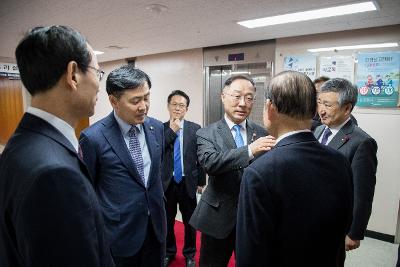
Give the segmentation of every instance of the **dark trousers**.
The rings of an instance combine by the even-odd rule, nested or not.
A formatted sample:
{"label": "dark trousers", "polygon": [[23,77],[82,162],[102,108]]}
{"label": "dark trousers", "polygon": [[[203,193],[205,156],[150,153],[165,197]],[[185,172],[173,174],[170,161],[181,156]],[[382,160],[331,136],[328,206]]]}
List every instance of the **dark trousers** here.
{"label": "dark trousers", "polygon": [[167,201],[166,205],[167,221],[167,228],[166,251],[166,256],[173,258],[177,252],[176,242],[174,230],[175,219],[177,212],[177,204],[179,204],[179,209],[182,215],[183,222],[184,226],[184,244],[182,254],[187,258],[194,258],[196,251],[196,230],[188,223],[197,204],[196,202],[196,198],[190,198],[187,192],[185,183],[185,179],[184,179],[178,184],[173,181],[171,181],[165,194]]}
{"label": "dark trousers", "polygon": [[199,263],[201,267],[226,267],[228,264],[232,254],[235,250],[236,228],[234,228],[230,234],[226,238],[222,239],[217,239],[211,236],[202,233],[201,238],[200,259]]}
{"label": "dark trousers", "polygon": [[134,255],[130,257],[113,257],[116,267],[141,267],[139,266],[148,267],[160,267],[164,266],[165,250],[165,243],[160,243],[157,238],[155,234],[151,220],[150,216],[149,218],[147,230],[147,234],[144,241],[142,246],[138,252]]}

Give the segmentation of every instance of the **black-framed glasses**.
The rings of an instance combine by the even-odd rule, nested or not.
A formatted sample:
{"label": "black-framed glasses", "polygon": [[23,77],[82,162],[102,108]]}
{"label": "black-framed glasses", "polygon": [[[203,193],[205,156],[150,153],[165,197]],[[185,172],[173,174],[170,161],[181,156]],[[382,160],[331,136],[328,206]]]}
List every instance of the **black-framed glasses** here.
{"label": "black-framed glasses", "polygon": [[96,67],[91,66],[87,66],[87,67],[92,69],[96,71],[96,76],[98,77],[99,81],[101,81],[105,74],[105,72],[103,70],[95,68]]}

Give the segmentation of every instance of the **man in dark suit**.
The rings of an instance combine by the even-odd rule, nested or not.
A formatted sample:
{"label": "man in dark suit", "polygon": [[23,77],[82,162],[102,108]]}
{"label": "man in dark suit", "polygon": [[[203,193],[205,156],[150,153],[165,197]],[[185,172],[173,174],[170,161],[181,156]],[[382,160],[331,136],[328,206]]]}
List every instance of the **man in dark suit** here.
{"label": "man in dark suit", "polygon": [[174,258],[177,251],[174,230],[174,226],[177,209],[177,203],[181,212],[185,231],[184,239],[183,254],[186,259],[186,266],[195,266],[194,258],[196,251],[196,230],[188,224],[196,205],[196,192],[201,192],[206,182],[205,172],[202,167],[198,164],[197,157],[196,131],[201,128],[198,124],[185,120],[184,119],[190,103],[190,98],[185,92],[178,90],[174,90],[168,97],[168,109],[170,117],[169,121],[164,123],[165,151],[165,155],[163,165],[163,181],[166,199],[167,223],[166,257],[165,262],[166,267]]}
{"label": "man in dark suit", "polygon": [[284,266],[335,267],[344,265],[339,256],[345,253],[343,240],[351,222],[352,200],[352,185],[351,170],[346,158],[336,151],[320,144],[315,138],[310,130],[311,119],[316,112],[316,92],[311,80],[304,74],[292,71],[287,71],[279,74],[273,78],[265,93],[266,99],[264,110],[264,124],[270,133],[278,138],[274,149],[256,159],[244,172],[240,192],[237,226],[236,255],[236,263],[238,267],[273,266]]}
{"label": "man in dark suit", "polygon": [[23,84],[32,96],[31,104],[5,148],[1,157],[0,170],[0,267],[32,266],[114,266],[105,234],[104,224],[98,201],[85,165],[78,155],[78,143],[74,129],[81,118],[93,115],[99,84],[103,72],[99,69],[96,57],[91,47],[82,35],[70,27],[60,26],[38,27],[29,32],[19,44],[16,50],[16,59]]}
{"label": "man in dark suit", "polygon": [[248,166],[252,159],[269,150],[275,144],[275,139],[271,136],[266,137],[266,132],[264,128],[248,120],[253,104],[256,90],[253,80],[246,76],[239,75],[230,77],[226,82],[221,97],[225,112],[223,119],[197,131],[197,142],[198,148],[197,153],[199,161],[209,176],[209,182],[190,220],[191,225],[202,232],[200,255],[200,266],[226,266],[235,248],[235,236],[237,207],[240,184],[244,168]]}
{"label": "man in dark suit", "polygon": [[106,87],[110,102],[114,110],[107,116],[82,132],[80,139],[84,159],[94,180],[95,188],[101,205],[113,256],[117,266],[163,266],[165,252],[166,220],[163,190],[161,176],[161,167],[164,148],[164,128],[161,122],[147,116],[149,105],[151,83],[147,74],[129,64],[112,71],[107,78]]}
{"label": "man in dark suit", "polygon": [[337,78],[328,81],[321,86],[321,92],[318,98],[318,111],[323,125],[318,127],[315,131],[315,137],[322,143],[342,153],[350,161],[353,174],[354,186],[354,202],[353,219],[351,227],[345,238],[346,250],[357,249],[360,245],[360,240],[364,239],[365,232],[367,228],[368,222],[371,212],[376,180],[377,159],[376,155],[377,151],[377,142],[355,124],[350,117],[352,109],[357,101],[357,89],[348,80]]}

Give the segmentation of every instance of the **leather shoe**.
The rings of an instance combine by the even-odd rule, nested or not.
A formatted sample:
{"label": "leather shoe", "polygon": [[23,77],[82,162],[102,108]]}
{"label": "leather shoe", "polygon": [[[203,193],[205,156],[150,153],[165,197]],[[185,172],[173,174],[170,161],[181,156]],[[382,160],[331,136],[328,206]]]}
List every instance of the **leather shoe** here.
{"label": "leather shoe", "polygon": [[172,261],[174,258],[172,257],[166,256],[168,257],[165,257],[164,263],[164,267],[170,266],[169,265]]}
{"label": "leather shoe", "polygon": [[193,258],[186,258],[186,267],[196,267],[196,266],[195,262]]}

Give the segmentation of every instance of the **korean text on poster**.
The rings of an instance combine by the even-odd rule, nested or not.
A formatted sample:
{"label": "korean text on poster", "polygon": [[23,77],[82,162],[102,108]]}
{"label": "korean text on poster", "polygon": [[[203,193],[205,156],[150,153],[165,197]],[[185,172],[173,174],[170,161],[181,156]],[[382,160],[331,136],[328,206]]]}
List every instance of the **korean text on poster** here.
{"label": "korean text on poster", "polygon": [[379,53],[362,53],[358,54],[358,59],[357,78],[356,82],[358,89],[358,99],[357,106],[366,107],[394,107],[398,106],[399,90],[400,57],[400,52],[381,52]]}
{"label": "korean text on poster", "polygon": [[303,56],[286,56],[284,59],[284,70],[291,70],[300,72],[306,74],[313,81],[316,77],[316,56],[310,55],[305,55]]}

